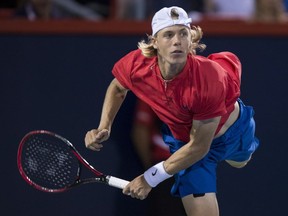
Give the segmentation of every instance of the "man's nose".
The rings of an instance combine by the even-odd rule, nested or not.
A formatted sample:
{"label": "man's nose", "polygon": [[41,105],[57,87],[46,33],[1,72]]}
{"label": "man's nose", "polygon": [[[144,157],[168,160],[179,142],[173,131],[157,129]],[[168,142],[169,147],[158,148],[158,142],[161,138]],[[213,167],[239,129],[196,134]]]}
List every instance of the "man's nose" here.
{"label": "man's nose", "polygon": [[180,35],[176,34],[175,35],[173,39],[175,41],[173,41],[175,45],[177,45],[181,44],[181,39]]}

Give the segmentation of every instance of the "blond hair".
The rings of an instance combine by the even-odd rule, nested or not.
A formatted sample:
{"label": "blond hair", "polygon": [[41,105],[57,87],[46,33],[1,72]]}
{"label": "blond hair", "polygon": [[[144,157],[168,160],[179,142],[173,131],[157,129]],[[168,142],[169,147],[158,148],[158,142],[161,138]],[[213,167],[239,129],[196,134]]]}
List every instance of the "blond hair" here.
{"label": "blond hair", "polygon": [[[206,47],[206,45],[199,42],[202,38],[203,34],[202,29],[198,26],[193,26],[190,30],[191,36],[191,40],[190,53],[194,55],[196,54],[196,50],[198,49],[201,51],[203,51]],[[147,42],[144,40],[138,42],[138,47],[142,52],[142,53],[144,56],[149,58],[150,57],[157,56],[157,48],[156,50],[153,46],[155,40],[157,36],[157,34],[156,33],[155,37],[148,35],[148,42]]]}

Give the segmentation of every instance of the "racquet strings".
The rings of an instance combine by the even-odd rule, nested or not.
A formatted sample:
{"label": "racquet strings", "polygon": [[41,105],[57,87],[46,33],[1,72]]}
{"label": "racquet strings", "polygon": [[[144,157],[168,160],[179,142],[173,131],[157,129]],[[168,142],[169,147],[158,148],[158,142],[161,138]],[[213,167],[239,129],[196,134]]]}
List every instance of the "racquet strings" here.
{"label": "racquet strings", "polygon": [[72,185],[79,177],[80,168],[79,163],[77,159],[72,151],[70,146],[62,140],[56,137],[46,134],[34,134],[28,138],[24,144],[22,149],[21,162],[23,170],[27,176],[33,183],[38,185],[44,188],[51,189],[60,189],[68,187]]}

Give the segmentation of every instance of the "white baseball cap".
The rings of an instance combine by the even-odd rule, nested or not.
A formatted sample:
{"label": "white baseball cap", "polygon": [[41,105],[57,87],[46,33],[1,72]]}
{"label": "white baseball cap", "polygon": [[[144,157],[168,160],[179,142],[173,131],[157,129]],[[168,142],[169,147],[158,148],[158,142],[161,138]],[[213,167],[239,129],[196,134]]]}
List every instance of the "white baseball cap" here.
{"label": "white baseball cap", "polygon": [[[163,8],[157,12],[155,14],[153,17],[151,25],[152,25],[152,36],[153,36],[159,31],[167,27],[169,27],[175,25],[184,25],[190,28],[190,24],[192,21],[192,19],[188,17],[188,16],[185,10],[181,8],[176,6],[173,6],[168,8],[166,7]],[[172,9],[176,10],[179,15],[178,19],[172,19],[171,14]]]}

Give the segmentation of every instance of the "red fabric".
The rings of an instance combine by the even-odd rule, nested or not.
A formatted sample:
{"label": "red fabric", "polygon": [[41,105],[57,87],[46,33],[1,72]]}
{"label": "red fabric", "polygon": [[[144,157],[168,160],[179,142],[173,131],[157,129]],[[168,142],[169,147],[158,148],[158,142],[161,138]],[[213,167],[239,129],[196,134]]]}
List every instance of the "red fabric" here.
{"label": "red fabric", "polygon": [[[240,68],[240,63],[235,55],[229,52],[214,54],[207,58],[200,56],[195,56],[189,55],[185,66],[181,73],[173,79],[169,81],[163,80],[157,63],[157,57],[149,58],[145,58],[139,49],[129,53],[117,62],[114,66],[112,73],[116,78],[125,88],[130,89],[133,93],[150,106],[161,120],[168,125],[175,138],[184,142],[188,142],[193,119],[198,120],[202,120],[222,116],[222,118],[217,131],[219,131],[225,121],[233,110],[236,99],[240,94],[239,86],[237,80],[240,76],[236,77],[237,71],[232,71]],[[229,83],[232,79],[235,83]]]}
{"label": "red fabric", "polygon": [[135,124],[142,125],[146,127],[151,133],[150,141],[152,154],[152,158],[153,162],[159,162],[163,160],[166,160],[170,155],[169,149],[168,145],[165,144],[163,140],[160,132],[161,126],[161,122],[157,116],[153,111],[147,104],[140,100],[138,100],[136,105],[134,121]]}

